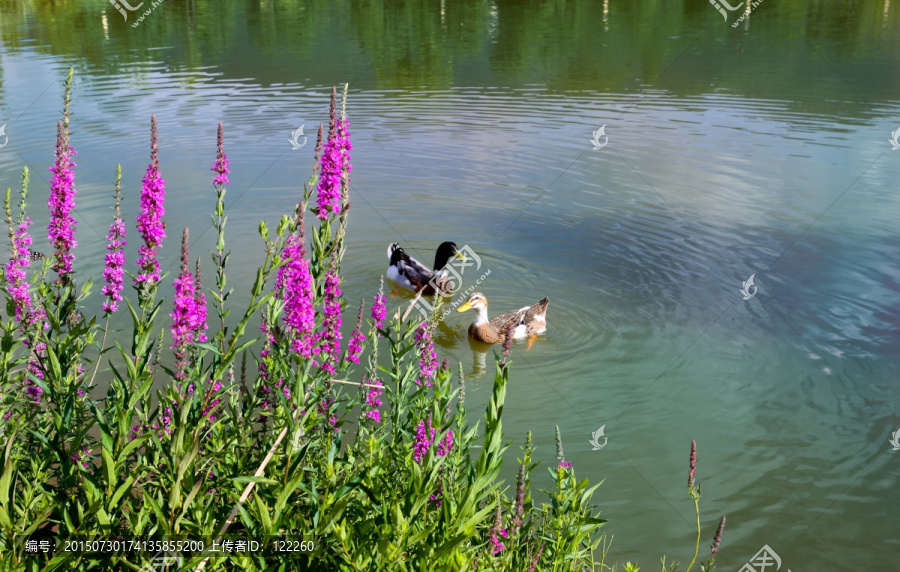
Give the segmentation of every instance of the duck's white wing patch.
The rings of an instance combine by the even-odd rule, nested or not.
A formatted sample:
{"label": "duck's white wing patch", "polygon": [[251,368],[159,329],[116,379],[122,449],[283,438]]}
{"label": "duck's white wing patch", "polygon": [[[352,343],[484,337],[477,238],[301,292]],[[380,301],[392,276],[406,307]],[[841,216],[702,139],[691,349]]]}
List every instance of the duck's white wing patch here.
{"label": "duck's white wing patch", "polygon": [[401,273],[397,266],[391,265],[388,269],[386,273],[387,278],[402,287],[409,290],[415,290],[415,288],[407,276]]}

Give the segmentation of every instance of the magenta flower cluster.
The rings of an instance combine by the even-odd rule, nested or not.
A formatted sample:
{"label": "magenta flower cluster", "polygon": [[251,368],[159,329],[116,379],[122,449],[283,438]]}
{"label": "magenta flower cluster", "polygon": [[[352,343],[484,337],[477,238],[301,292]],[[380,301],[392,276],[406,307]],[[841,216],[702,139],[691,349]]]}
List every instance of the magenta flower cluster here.
{"label": "magenta flower cluster", "polygon": [[325,144],[320,164],[321,171],[317,188],[317,217],[322,220],[327,220],[329,213],[340,214],[341,210],[341,188],[343,179],[348,176],[352,168],[349,152],[352,148],[349,133],[349,122],[345,119],[337,119],[336,128]]}
{"label": "magenta flower cluster", "polygon": [[[435,442],[436,428],[432,426],[431,420],[429,419],[426,426],[426,421],[422,420],[418,423],[413,449],[413,457],[416,462],[420,463],[427,453],[429,449]],[[452,450],[454,437],[453,430],[448,431],[444,439],[437,443],[436,452],[437,456],[444,456]]]}
{"label": "magenta flower cluster", "polygon": [[87,446],[83,446],[81,451],[76,452],[69,458],[73,463],[80,464],[84,468],[90,468],[90,451]]}
{"label": "magenta flower cluster", "polygon": [[49,212],[48,239],[54,248],[53,268],[58,274],[61,280],[67,280],[72,271],[72,262],[74,258],[72,251],[77,245],[75,238],[76,222],[70,213],[75,207],[74,169],[76,165],[71,158],[77,153],[69,145],[68,136],[64,131],[62,121],[59,120],[54,165],[49,168],[52,173],[50,195],[48,201]]}
{"label": "magenta flower cluster", "polygon": [[128,243],[124,240],[126,229],[122,219],[117,209],[116,217],[109,227],[107,249],[105,257],[104,278],[105,284],[101,291],[106,298],[102,305],[102,310],[107,313],[115,312],[117,308],[117,303],[123,300],[122,296],[124,268],[126,261],[123,247]]}
{"label": "magenta flower cluster", "polygon": [[324,298],[322,312],[324,316],[323,323],[323,329],[318,336],[319,344],[317,350],[322,360],[321,369],[333,375],[336,371],[334,366],[340,353],[340,342],[342,335],[340,331],[341,325],[341,303],[340,277],[333,268],[326,273],[324,287]]}
{"label": "magenta flower cluster", "polygon": [[419,358],[419,375],[416,380],[417,385],[425,385],[429,386],[433,385],[432,379],[438,368],[438,363],[431,333],[431,327],[427,322],[423,321],[417,328],[414,340],[416,344]]}
{"label": "magenta flower cluster", "polygon": [[313,283],[308,261],[305,257],[305,250],[302,235],[290,235],[281,256],[287,262],[277,271],[276,290],[281,292],[285,304],[282,317],[291,339],[291,350],[306,358],[311,358],[315,338],[313,332],[315,325],[315,317]]}
{"label": "magenta flower cluster", "polygon": [[29,291],[30,286],[27,280],[27,274],[25,269],[31,266],[29,247],[32,243],[32,239],[27,229],[32,223],[29,217],[25,217],[16,227],[13,233],[11,247],[10,258],[5,267],[5,277],[9,293],[14,303],[16,320],[20,322],[26,322],[30,325],[35,318],[32,315],[32,301]]}
{"label": "magenta flower cluster", "polygon": [[220,400],[217,396],[218,392],[222,390],[222,382],[210,380],[212,382],[212,386],[208,388],[204,397],[204,407],[202,413],[202,417],[208,417],[210,422],[215,422],[215,411],[220,403]]}
{"label": "magenta flower cluster", "polygon": [[[160,414],[157,422],[153,424],[152,429],[157,430],[163,430],[156,435],[160,438],[170,435],[173,418],[172,419],[173,413],[171,407],[160,407]],[[140,434],[140,426],[133,426],[131,431],[134,431],[136,436]]]}
{"label": "magenta flower cluster", "polygon": [[362,344],[365,340],[365,336],[361,330],[362,326],[363,306],[361,303],[356,326],[351,335],[351,338],[348,344],[347,355],[347,359],[355,364],[359,364],[359,357],[361,354],[363,348]]}
{"label": "magenta flower cluster", "polygon": [[356,364],[360,364],[359,357],[362,351],[362,342],[366,339],[359,329],[354,329],[348,344],[348,354],[347,359]]}
{"label": "magenta flower cluster", "polygon": [[220,185],[231,184],[227,176],[230,171],[227,165],[230,163],[224,150],[224,144],[223,125],[219,122],[217,137],[217,155],[216,160],[213,166],[210,170],[216,172],[216,174],[213,179],[213,184],[217,186]]}
{"label": "magenta flower cluster", "polygon": [[189,345],[198,342],[205,342],[207,338],[203,332],[207,329],[206,318],[207,313],[205,297],[195,284],[193,274],[189,271],[188,262],[188,231],[185,227],[182,242],[182,263],[181,272],[174,282],[175,292],[173,302],[173,311],[170,315],[173,320],[171,331],[173,343],[170,347],[175,350],[176,362],[176,379],[182,380],[186,378],[186,369],[189,362]]}
{"label": "magenta flower cluster", "polygon": [[497,556],[506,548],[500,539],[509,537],[506,529],[502,527],[502,515],[500,506],[498,505],[496,510],[494,523],[492,525],[489,532],[489,540],[493,546],[493,555]]}
{"label": "magenta flower cluster", "polygon": [[371,316],[376,328],[381,328],[387,314],[386,307],[386,299],[383,293],[384,279],[382,275],[379,291],[375,297],[371,311]]}
{"label": "magenta flower cluster", "polygon": [[[377,425],[381,420],[381,414],[378,407],[382,405],[381,397],[383,390],[379,387],[370,387],[366,396],[366,410],[365,417],[373,420]],[[382,386],[381,380],[375,379],[370,379],[364,378],[363,382],[378,386]]]}
{"label": "magenta flower cluster", "polygon": [[331,427],[333,427],[334,431],[338,430],[337,424],[338,420],[334,415],[329,413],[330,409],[334,402],[333,398],[329,397],[324,399],[317,404],[317,409],[318,413],[324,416],[328,416],[327,424]]}
{"label": "magenta flower cluster", "polygon": [[508,534],[506,529],[500,529],[496,531],[492,529],[489,535],[489,539],[493,545],[493,553],[495,556],[501,553],[505,548],[505,546],[500,539],[500,537],[507,538]]}
{"label": "magenta flower cluster", "polygon": [[137,228],[143,240],[143,244],[138,248],[140,256],[137,261],[140,271],[135,279],[135,286],[139,286],[144,283],[155,284],[160,280],[160,267],[157,250],[162,244],[162,240],[166,238],[165,227],[162,218],[165,214],[164,202],[165,196],[165,182],[161,177],[159,168],[156,117],[151,115],[151,161],[143,178],[140,199],[140,213],[137,218]]}

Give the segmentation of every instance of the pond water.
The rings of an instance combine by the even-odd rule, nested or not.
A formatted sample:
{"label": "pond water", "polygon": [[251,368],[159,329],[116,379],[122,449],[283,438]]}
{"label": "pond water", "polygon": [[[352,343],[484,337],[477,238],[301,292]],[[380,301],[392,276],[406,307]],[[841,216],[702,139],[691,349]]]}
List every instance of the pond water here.
{"label": "pond water", "polygon": [[[78,153],[78,274],[100,280],[116,163],[123,164],[127,214],[132,221],[148,154],[150,113],[159,119],[161,168],[168,190],[163,267],[177,270],[179,229],[190,225],[194,255],[213,249],[211,167],[217,122],[224,122],[232,175],[227,197],[230,285],[245,293],[262,252],[256,224],[291,211],[310,172],[316,126],[327,121],[330,86],[348,82],[353,156],[350,226],[343,274],[348,301],[372,295],[386,266],[385,247],[395,241],[426,262],[444,239],[473,248],[483,267],[465,280],[492,271],[477,288],[489,298],[492,315],[549,297],[548,332],[531,345],[516,344],[503,425],[513,444],[506,473],[514,484],[514,453],[531,429],[545,466],[555,464],[554,425],[558,425],[577,475],[604,482],[595,498],[614,540],[610,558],[652,570],[663,553],[686,565],[692,555],[694,515],[685,487],[690,439],[698,440],[704,556],[721,513],[728,516],[720,569],[737,570],[768,544],[787,570],[893,569],[900,550],[900,456],[888,441],[900,425],[900,232],[900,155],[889,142],[900,121],[900,3],[883,0],[837,3],[820,0],[773,0],[723,15],[705,0],[582,0],[210,1],[160,2],[143,20],[123,15],[103,0],[49,4],[35,0],[0,0],[0,119],[9,143],[0,150],[0,186],[17,188],[22,165],[32,168],[32,206],[37,250],[47,250],[45,205],[65,70],[75,67],[72,142]],[[491,390],[492,354],[478,356],[466,338],[470,314],[451,314],[438,332],[439,356],[462,362],[468,377],[469,411],[481,412]],[[288,139],[302,124],[310,143],[294,151]],[[588,439],[603,425],[607,445],[595,451]],[[756,295],[745,301],[740,289],[752,274]],[[135,261],[138,240],[130,224],[128,260]],[[119,312],[112,329],[131,327],[126,314]],[[411,299],[395,292],[392,309]]]}

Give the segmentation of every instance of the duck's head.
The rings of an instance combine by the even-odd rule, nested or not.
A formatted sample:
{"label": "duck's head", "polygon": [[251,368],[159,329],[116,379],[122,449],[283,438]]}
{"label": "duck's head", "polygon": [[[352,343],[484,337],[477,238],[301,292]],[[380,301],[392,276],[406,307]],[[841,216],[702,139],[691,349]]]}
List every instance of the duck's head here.
{"label": "duck's head", "polygon": [[395,264],[401,260],[404,254],[403,250],[398,243],[393,243],[388,246],[387,251],[387,255],[391,265]]}
{"label": "duck's head", "polygon": [[442,270],[447,265],[451,259],[456,258],[465,261],[466,258],[463,252],[459,250],[456,244],[450,241],[442,242],[436,251],[433,269],[436,271]]}
{"label": "duck's head", "polygon": [[467,301],[467,302],[457,309],[457,312],[463,312],[472,309],[474,309],[479,312],[487,310],[487,301],[485,296],[481,293],[476,292],[471,295]]}

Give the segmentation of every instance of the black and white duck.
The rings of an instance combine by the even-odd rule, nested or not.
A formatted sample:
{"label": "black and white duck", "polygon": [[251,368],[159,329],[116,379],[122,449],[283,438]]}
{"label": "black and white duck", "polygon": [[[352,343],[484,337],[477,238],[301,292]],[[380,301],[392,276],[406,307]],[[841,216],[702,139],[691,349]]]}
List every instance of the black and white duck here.
{"label": "black and white duck", "polygon": [[421,292],[423,296],[433,296],[435,292],[435,283],[440,290],[443,279],[439,276],[437,280],[433,280],[447,265],[454,257],[465,261],[465,255],[459,250],[454,242],[447,241],[442,243],[436,251],[433,269],[429,269],[422,263],[408,255],[397,243],[391,243],[387,249],[387,255],[389,259],[389,266],[386,273],[387,278],[402,287],[416,293]]}

